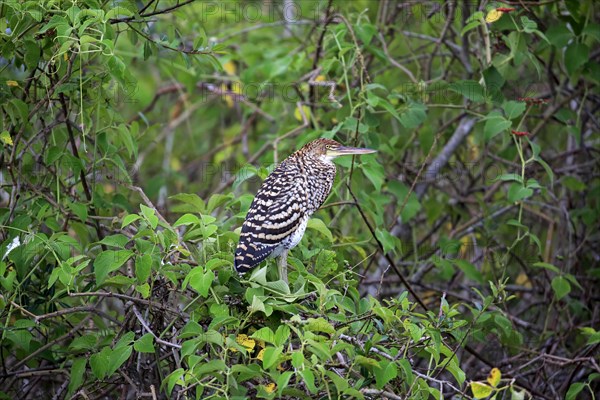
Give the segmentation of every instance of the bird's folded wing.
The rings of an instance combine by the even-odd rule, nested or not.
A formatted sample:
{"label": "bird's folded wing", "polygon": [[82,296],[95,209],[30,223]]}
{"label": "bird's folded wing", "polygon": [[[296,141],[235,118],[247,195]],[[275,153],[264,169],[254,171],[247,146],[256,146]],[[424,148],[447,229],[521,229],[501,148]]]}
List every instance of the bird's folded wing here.
{"label": "bird's folded wing", "polygon": [[269,256],[275,249],[283,244],[299,227],[304,219],[306,206],[303,183],[296,178],[285,179],[277,169],[264,183],[254,199],[242,228],[240,239],[235,258],[237,271],[248,270]]}

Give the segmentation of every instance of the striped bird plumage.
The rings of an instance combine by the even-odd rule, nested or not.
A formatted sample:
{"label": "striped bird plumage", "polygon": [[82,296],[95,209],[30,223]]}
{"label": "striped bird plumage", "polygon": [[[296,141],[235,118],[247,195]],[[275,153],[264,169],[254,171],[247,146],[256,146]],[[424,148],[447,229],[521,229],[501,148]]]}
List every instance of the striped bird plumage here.
{"label": "striped bird plumage", "polygon": [[301,240],[309,218],[324,202],[330,193],[337,169],[326,151],[332,147],[340,145],[336,141],[325,139],[318,139],[309,143],[285,159],[264,181],[251,205],[242,228],[239,243],[235,253],[235,267],[238,272],[244,273],[251,269],[269,256],[278,256],[283,251],[295,247]]}

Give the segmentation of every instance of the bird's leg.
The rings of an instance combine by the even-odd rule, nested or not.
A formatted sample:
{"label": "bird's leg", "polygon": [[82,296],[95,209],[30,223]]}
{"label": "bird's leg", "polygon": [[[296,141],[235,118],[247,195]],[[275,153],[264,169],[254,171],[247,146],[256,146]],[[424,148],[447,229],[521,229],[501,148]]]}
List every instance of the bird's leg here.
{"label": "bird's leg", "polygon": [[287,270],[287,261],[288,249],[284,249],[281,254],[278,262],[278,266],[279,278],[285,282],[288,283]]}

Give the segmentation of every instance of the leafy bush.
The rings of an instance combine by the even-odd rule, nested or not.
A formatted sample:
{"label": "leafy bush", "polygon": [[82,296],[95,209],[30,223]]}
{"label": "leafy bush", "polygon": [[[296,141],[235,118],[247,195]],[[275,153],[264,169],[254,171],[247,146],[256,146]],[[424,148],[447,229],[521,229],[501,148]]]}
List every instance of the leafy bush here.
{"label": "leafy bush", "polygon": [[[599,24],[593,1],[523,2],[509,8],[502,4],[298,1],[269,2],[117,1],[4,1],[0,5],[0,89],[1,107],[0,268],[0,398],[110,398],[379,398],[398,399],[479,398],[514,399],[593,398],[598,391],[598,192]],[[377,155],[338,160],[338,176],[330,199],[309,223],[306,236],[290,256],[290,285],[278,280],[272,259],[241,278],[233,271],[233,254],[252,195],[275,164],[300,146],[320,136],[378,149]]]}

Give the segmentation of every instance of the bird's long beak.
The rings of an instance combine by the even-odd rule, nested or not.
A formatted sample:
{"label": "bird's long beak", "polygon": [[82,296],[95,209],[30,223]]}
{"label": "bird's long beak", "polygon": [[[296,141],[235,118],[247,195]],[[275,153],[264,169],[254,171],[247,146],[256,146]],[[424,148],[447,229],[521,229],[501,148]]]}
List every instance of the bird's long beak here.
{"label": "bird's long beak", "polygon": [[361,148],[341,146],[333,150],[331,150],[331,152],[333,156],[353,155],[358,155],[375,153],[377,151],[372,149],[366,148]]}

